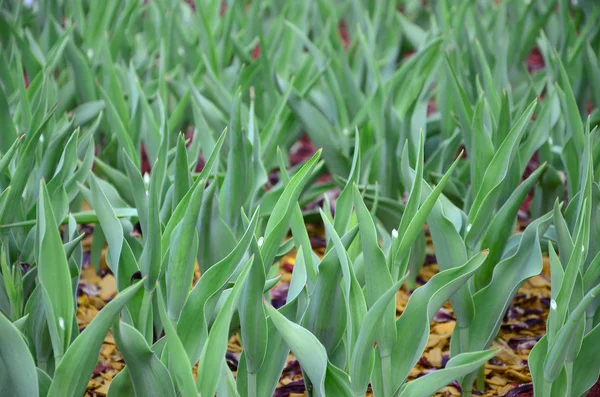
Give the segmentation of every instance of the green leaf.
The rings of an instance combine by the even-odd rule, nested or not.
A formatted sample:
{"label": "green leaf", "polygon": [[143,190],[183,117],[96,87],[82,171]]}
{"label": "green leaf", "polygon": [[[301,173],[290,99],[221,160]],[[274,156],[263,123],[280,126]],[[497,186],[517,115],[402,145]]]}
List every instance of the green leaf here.
{"label": "green leaf", "polygon": [[498,191],[506,177],[520,141],[526,127],[530,120],[538,100],[534,100],[527,108],[515,124],[492,158],[486,170],[480,187],[476,195],[469,212],[467,231],[465,242],[468,248],[472,250],[477,250],[478,245],[487,225],[498,198]]}
{"label": "green leaf", "polygon": [[585,138],[584,131],[584,127],[572,87],[567,74],[560,57],[555,53],[559,71],[559,82],[561,87],[564,92],[565,96],[561,103],[567,127],[567,137],[572,137],[577,154],[581,156],[583,154]]}
{"label": "green leaf", "polygon": [[355,396],[364,395],[367,389],[373,367],[373,346],[379,326],[379,320],[384,314],[391,301],[395,304],[395,299],[393,299],[400,288],[406,277],[406,276],[397,282],[390,288],[382,294],[375,304],[371,307],[362,320],[362,324],[360,328],[350,363],[350,376],[352,380],[352,389]]}
{"label": "green leaf", "polygon": [[[443,190],[458,164],[460,160],[460,155],[449,168],[429,195],[422,201],[421,205],[413,217],[411,218],[406,230],[399,241],[394,243],[391,249],[395,250],[394,257],[402,259],[408,256],[409,250],[419,233],[422,233],[422,229],[429,214],[435,205]],[[407,260],[397,271],[396,275],[401,276],[405,273],[408,262]]]}
{"label": "green leaf", "polygon": [[124,151],[124,167],[130,182],[133,194],[133,200],[138,213],[138,217],[144,240],[147,241],[148,235],[151,231],[149,227],[149,220],[148,197],[146,193],[146,188],[141,174],[136,165],[134,164],[132,159]]}
{"label": "green leaf", "polygon": [[148,396],[156,394],[164,397],[175,396],[175,392],[171,378],[167,369],[147,344],[142,334],[130,325],[120,321],[112,327],[113,333],[117,346],[127,365],[133,388],[136,396]]}
{"label": "green leaf", "polygon": [[[468,260],[465,244],[460,233],[463,223],[464,213],[460,210],[441,193],[427,218],[429,229],[440,269],[445,270],[463,265]],[[457,327],[464,328],[469,326],[474,314],[474,309],[471,291],[468,285],[464,285],[455,295],[449,298],[457,318]],[[414,180],[414,173],[403,160],[403,175],[406,180]],[[432,188],[423,180],[423,194],[431,195]]]}
{"label": "green leaf", "polygon": [[253,216],[246,231],[234,249],[224,258],[205,272],[189,294],[181,313],[177,326],[177,331],[191,364],[197,363],[207,336],[209,319],[212,314],[206,313],[211,310],[206,307],[209,300],[214,297],[216,293],[222,289],[244,257],[254,236],[258,221],[258,209]]}
{"label": "green leaf", "polygon": [[[316,336],[326,349],[329,356],[333,356],[334,352],[341,346],[345,331],[347,322],[347,312],[345,307],[345,300],[341,284],[342,272],[339,263],[342,258],[345,259],[346,253],[343,253],[343,257],[338,257],[337,250],[329,250],[319,264],[319,274],[316,284],[309,289],[311,298],[302,322],[302,326]],[[323,310],[323,307],[330,307],[330,311]]]}
{"label": "green leaf", "polygon": [[196,396],[197,394],[191,367],[188,360],[185,359],[187,355],[183,345],[178,335],[175,326],[170,318],[167,314],[163,297],[163,293],[159,284],[157,289],[158,305],[158,309],[161,321],[163,325],[167,341],[167,346],[168,350],[163,351],[163,357],[167,354],[168,360],[168,365],[169,371],[176,387],[176,390],[181,396],[186,397]]}
{"label": "green leaf", "polygon": [[80,102],[84,103],[94,101],[98,99],[96,94],[94,74],[93,75],[88,61],[82,52],[77,46],[74,40],[69,40],[65,50],[65,58],[70,65],[73,72],[73,79],[75,83],[76,94]]}
{"label": "green leaf", "polygon": [[3,133],[1,137],[0,144],[0,152],[7,153],[17,138],[17,132],[11,115],[7,97],[3,86],[0,86],[0,123],[3,127]]}
{"label": "green leaf", "polygon": [[[309,237],[304,222],[301,205],[297,203],[292,213],[290,220],[291,227],[293,238],[293,242],[297,248],[302,248],[307,252],[312,250]],[[311,285],[316,284],[318,271],[317,267],[313,260],[311,255],[308,255],[304,258],[306,267],[308,280]],[[279,147],[277,151],[280,164],[280,171],[283,181],[287,184],[289,184],[289,176],[287,171],[283,165],[283,155]]]}
{"label": "green leaf", "polygon": [[133,205],[134,201],[134,193],[128,176],[96,157],[94,161],[94,171],[96,175],[110,183],[117,191],[122,199],[129,205]]}
{"label": "green leaf", "polygon": [[0,395],[20,397],[33,397],[38,396],[38,386],[36,368],[32,357],[23,337],[19,331],[9,320],[3,313],[0,313],[0,332],[2,335],[2,343],[0,343]]}
{"label": "green leaf", "polygon": [[499,349],[494,350],[459,354],[448,361],[444,369],[437,370],[410,382],[406,383],[400,390],[400,397],[426,397],[430,396],[453,381],[476,370],[497,354]]}
{"label": "green leaf", "polygon": [[[165,183],[167,166],[167,138],[164,136],[159,148],[158,157],[153,167],[153,171],[151,176],[149,189],[147,229],[144,233],[146,239],[140,260],[141,264],[142,275],[147,277],[147,282],[145,286],[146,290],[153,290],[161,272],[163,245],[161,238],[160,205],[162,194],[162,188]],[[138,199],[143,201],[143,198]]]}
{"label": "green leaf", "polygon": [[339,235],[346,231],[352,215],[353,199],[353,183],[359,183],[360,179],[361,163],[361,156],[360,141],[357,127],[355,130],[355,148],[350,173],[344,187],[336,201],[336,215],[334,221],[335,230]]}
{"label": "green leaf", "polygon": [[189,170],[187,153],[183,134],[179,134],[177,140],[175,164],[174,165],[175,170],[174,183],[174,195],[173,200],[174,206],[173,211],[175,208],[175,204],[178,204],[188,191],[192,182]]}
{"label": "green leaf", "polygon": [[567,354],[567,350],[571,345],[572,339],[576,328],[583,320],[585,311],[587,307],[597,295],[600,291],[600,284],[587,293],[584,297],[571,312],[564,325],[556,337],[555,341],[549,345],[546,359],[544,363],[544,377],[547,382],[552,382],[557,378],[565,362]]}
{"label": "green leaf", "polygon": [[[310,382],[314,395],[320,397],[328,395],[329,388],[334,387],[338,390],[341,388],[345,395],[351,395],[348,377],[341,376],[339,369],[335,368],[328,360],[325,348],[314,335],[304,328],[292,322],[268,304],[264,303],[269,316],[282,338],[292,351],[302,367],[304,372],[307,376],[304,382]],[[331,378],[338,377],[335,381]]]}
{"label": "green leaf", "polygon": [[572,394],[581,396],[585,394],[596,382],[600,373],[600,355],[599,353],[600,347],[597,342],[600,330],[600,326],[596,325],[584,338],[580,352],[574,362],[573,367]]}
{"label": "green leaf", "polygon": [[299,197],[302,191],[307,184],[319,159],[322,151],[318,150],[300,169],[291,179],[278,200],[267,223],[265,233],[264,242],[261,248],[261,254],[264,265],[270,267],[274,259],[280,244],[288,230],[289,226],[289,220]]}
{"label": "green leaf", "polygon": [[229,336],[228,332],[234,311],[237,308],[239,299],[247,281],[248,275],[251,270],[254,257],[250,257],[248,261],[242,265],[242,270],[235,283],[233,288],[229,293],[214,322],[207,339],[201,355],[198,370],[198,390],[201,395],[211,396],[215,393],[219,379],[220,372],[222,367],[225,362],[225,357]]}
{"label": "green leaf", "polygon": [[523,282],[529,278],[540,273],[542,268],[542,255],[539,240],[549,226],[553,214],[549,213],[531,223],[519,238],[518,246],[514,254],[506,258],[496,265],[491,282],[484,288],[474,295],[474,302],[476,310],[472,324],[476,325],[469,328],[469,341],[470,351],[482,350],[489,346],[496,335],[505,312],[512,299]]}
{"label": "green leaf", "polygon": [[489,283],[492,277],[494,267],[500,260],[505,247],[506,243],[512,234],[512,229],[506,226],[513,223],[524,200],[546,169],[546,164],[543,164],[515,189],[507,201],[494,216],[482,240],[481,246],[485,249],[489,249],[489,254],[484,263],[474,277],[475,285],[477,290],[482,288]]}
{"label": "green leaf", "polygon": [[84,394],[91,375],[96,365],[101,346],[109,329],[119,314],[121,310],[143,285],[143,279],[122,291],[102,309],[85,329],[73,342],[58,365],[48,395],[50,397],[77,397]]}
{"label": "green leaf", "polygon": [[[23,147],[19,154],[19,160],[11,181],[11,188],[6,198],[4,210],[0,214],[0,224],[4,225],[14,220],[19,212],[18,209],[29,177],[35,165],[35,161],[36,157],[35,152],[41,135],[56,109],[56,104],[44,115],[44,118],[34,132],[26,135],[23,143]],[[14,142],[14,138],[10,142]]]}
{"label": "green leaf", "polygon": [[[386,262],[384,254],[378,244],[376,228],[372,218],[360,195],[358,188],[355,184],[353,189],[354,197],[354,203],[359,226],[365,264],[366,297],[367,303],[370,309],[374,305],[384,292],[391,288],[393,284],[393,280]],[[377,344],[388,354],[396,340],[395,318],[396,310],[395,302],[389,302],[386,310],[381,319],[379,332],[377,338]]]}
{"label": "green leaf", "polygon": [[[421,128],[419,135],[419,140],[416,164],[416,171],[408,198],[398,229],[400,232],[405,232],[417,213],[421,200],[421,193],[424,163],[424,134]],[[395,257],[400,241],[397,237],[392,243],[391,255],[389,259],[391,260],[391,268],[393,269],[397,266],[395,262],[399,259]],[[406,168],[408,168],[408,144],[405,144],[402,154],[402,165]],[[399,260],[405,260],[402,256]],[[401,272],[399,275],[404,276]],[[403,233],[402,238],[404,238],[404,233]]]}
{"label": "green leaf", "polygon": [[[339,135],[334,129],[324,115],[313,105],[306,100],[301,98],[297,93],[292,92],[288,100],[289,105],[298,119],[302,122],[315,145],[323,148],[323,155],[327,165],[331,172],[336,175],[347,175],[350,168],[350,161],[344,154],[340,146]],[[283,94],[286,88],[282,83],[278,81],[278,86]]]}
{"label": "green leaf", "polygon": [[[323,221],[327,235],[333,242],[334,248],[337,254],[343,278],[346,308],[347,312],[346,336],[347,354],[348,359],[352,358],[359,332],[363,324],[363,320],[367,312],[367,306],[363,291],[356,277],[354,267],[349,258],[343,243],[329,220],[321,210],[321,217]],[[299,260],[298,256],[294,268],[294,272],[296,272]],[[292,284],[288,293],[292,294]]]}
{"label": "green leaf", "polygon": [[48,374],[39,368],[36,368],[37,372],[38,381],[39,389],[39,396],[42,397],[46,397],[50,388],[52,380]]}
{"label": "green leaf", "polygon": [[193,276],[198,244],[198,237],[196,231],[196,226],[202,202],[202,196],[204,192],[204,180],[200,179],[193,187],[194,191],[190,199],[190,203],[180,224],[176,227],[171,236],[170,241],[170,254],[166,271],[166,279],[167,311],[170,318],[176,322],[179,317],[182,309],[188,296],[189,290],[192,286]]}
{"label": "green leaf", "polygon": [[426,38],[426,32],[419,26],[411,21],[401,13],[396,13],[397,20],[399,21],[402,28],[413,48],[421,48]]}
{"label": "green leaf", "polygon": [[113,131],[118,141],[120,146],[122,146],[127,153],[134,162],[134,163],[139,164],[139,155],[136,150],[129,131],[123,122],[119,113],[108,94],[106,92],[99,84],[98,89],[106,105],[107,117]]}
{"label": "green leaf", "polygon": [[203,196],[203,201],[201,206],[197,228],[199,238],[197,258],[200,270],[203,273],[226,256],[235,245],[235,238],[233,233],[222,217],[219,208],[217,196],[219,185],[216,181],[208,186]]}
{"label": "green leaf", "polygon": [[14,157],[22,141],[22,137],[15,139],[15,140],[10,146],[8,150],[0,159],[0,175],[3,175],[7,170],[9,165]]}
{"label": "green leaf", "polygon": [[55,357],[59,363],[70,342],[72,330],[71,326],[74,316],[74,300],[71,285],[71,277],[67,259],[54,215],[52,209],[49,195],[43,179],[40,183],[40,193],[37,209],[37,237],[38,251],[36,256],[39,281],[42,287],[44,299],[46,303],[46,313]]}
{"label": "green leaf", "polygon": [[135,394],[129,373],[129,369],[125,366],[112,380],[109,387],[108,394],[109,397],[127,397],[131,396]]}
{"label": "green leaf", "polygon": [[244,205],[248,198],[252,184],[252,176],[249,157],[250,145],[242,129],[240,104],[241,100],[241,93],[239,90],[235,96],[234,103],[231,112],[229,140],[229,151],[227,159],[227,164],[226,173],[220,199],[220,206],[225,220],[232,230],[237,230],[240,219],[239,211]]}
{"label": "green leaf", "polygon": [[548,344],[548,340],[547,336],[543,336],[535,345],[531,351],[528,360],[534,387],[534,393],[537,395],[546,395],[552,397],[561,397],[566,395],[567,381],[566,371],[563,370],[558,378],[552,383],[547,383],[544,378],[544,360],[547,354]]}
{"label": "green leaf", "polygon": [[[269,336],[267,354],[265,355],[270,358],[264,362],[257,374],[257,395],[273,395],[277,386],[280,376],[287,360],[290,349],[277,330],[271,318],[268,318],[268,334]],[[288,299],[285,304],[279,311],[286,317],[298,322],[304,313],[307,298],[306,289],[303,289],[298,296]],[[236,381],[239,393],[243,397],[248,397],[248,378],[246,368],[245,370],[246,362],[243,351],[239,363]],[[302,283],[301,275],[294,276],[299,259],[297,260],[292,277],[292,283]],[[301,280],[297,282],[293,279]]]}
{"label": "green leaf", "polygon": [[263,304],[263,291],[266,277],[263,262],[255,257],[251,264],[251,268],[249,272],[248,281],[243,288],[241,302],[239,309],[240,322],[241,326],[241,339],[243,342],[245,357],[247,361],[247,368],[249,376],[256,375],[264,360],[267,348],[268,337],[267,330],[267,322]]}
{"label": "green leaf", "polygon": [[446,300],[456,292],[462,286],[484,261],[486,255],[482,252],[472,257],[465,265],[443,271],[432,277],[424,286],[420,287],[412,293],[405,310],[396,323],[396,332],[403,337],[398,339],[393,347],[392,356],[392,368],[394,368],[394,375],[390,382],[392,392],[398,391],[404,382],[410,371],[417,362],[425,348],[429,335],[429,326],[430,322]]}
{"label": "green leaf", "polygon": [[171,236],[175,229],[180,223],[184,216],[190,203],[191,198],[195,190],[196,184],[201,180],[206,180],[211,172],[214,165],[217,160],[228,130],[224,130],[214,148],[202,171],[190,189],[173,212],[162,234],[161,246],[162,248],[162,257],[164,258],[169,251]]}
{"label": "green leaf", "polygon": [[96,177],[92,176],[90,179],[92,198],[92,205],[96,212],[101,226],[108,243],[108,256],[110,260],[107,263],[109,267],[117,277],[116,281],[119,288],[124,282],[128,283],[130,280],[118,280],[118,267],[124,236],[123,227],[103,190],[100,186]]}

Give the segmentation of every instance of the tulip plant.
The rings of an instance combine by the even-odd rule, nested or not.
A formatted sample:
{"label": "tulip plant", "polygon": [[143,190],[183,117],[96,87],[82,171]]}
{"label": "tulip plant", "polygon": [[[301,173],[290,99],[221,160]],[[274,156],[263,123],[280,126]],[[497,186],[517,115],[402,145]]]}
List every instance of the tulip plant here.
{"label": "tulip plant", "polygon": [[[585,396],[600,376],[600,143],[596,131],[600,118],[600,7],[593,1],[399,1],[151,0],[0,0],[0,397],[82,397],[109,330],[126,365],[112,380],[107,396],[212,396],[269,397],[274,394],[290,353],[299,361],[308,396],[426,397],[457,380],[464,397],[484,388],[484,365],[498,353],[492,347],[510,303],[526,280],[542,272],[544,257],[549,257],[552,291],[546,333],[531,351],[528,362],[536,396]],[[97,271],[104,262],[115,279],[117,294],[83,330],[77,325],[77,287],[88,258]],[[457,319],[446,366],[414,380],[409,375],[426,349],[432,318],[448,300]],[[295,262],[284,306],[273,307],[269,293],[281,280],[279,259],[295,251]],[[416,281],[426,256],[434,250],[440,271],[422,285]],[[237,335],[243,350],[236,371],[225,361],[230,336]],[[314,252],[306,225],[321,225],[326,246],[321,256]],[[397,313],[395,295],[403,286],[412,292],[404,311]],[[316,150],[298,160],[298,141],[310,141]],[[91,250],[87,252],[82,240],[93,227]],[[523,232],[517,228],[522,217],[528,218]]]}

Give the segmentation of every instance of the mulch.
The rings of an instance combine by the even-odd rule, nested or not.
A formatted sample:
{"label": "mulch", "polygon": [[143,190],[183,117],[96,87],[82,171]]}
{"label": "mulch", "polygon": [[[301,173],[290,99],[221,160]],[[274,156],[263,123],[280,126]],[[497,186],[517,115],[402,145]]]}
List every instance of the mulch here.
{"label": "mulch", "polygon": [[[487,363],[485,370],[485,391],[473,393],[482,396],[528,397],[533,395],[527,360],[529,351],[544,334],[549,305],[550,290],[549,265],[545,257],[543,272],[527,281],[519,290],[505,316],[499,334],[492,347],[501,349],[499,354]],[[85,262],[79,286],[77,318],[80,329],[88,325],[101,308],[117,294],[114,277],[106,267],[103,254],[101,271],[97,274],[93,267]],[[431,322],[431,331],[426,349],[419,362],[410,374],[410,380],[444,367],[449,358],[449,342],[456,321],[448,301]],[[86,397],[106,396],[112,378],[126,365],[109,331],[102,346],[97,365],[89,382]],[[277,397],[296,397],[306,395],[300,367],[291,353],[275,393]],[[295,260],[295,250],[280,259],[279,265],[281,279],[271,292],[272,304],[277,307],[284,305]],[[428,252],[425,264],[417,279],[417,284],[423,284],[439,271],[430,241],[428,241]],[[227,362],[235,374],[241,350],[237,336],[232,336],[228,347]],[[324,255],[324,233],[320,227],[308,225],[308,230],[318,255]],[[405,310],[410,294],[405,286],[398,293],[396,299],[398,316]],[[454,383],[442,389],[436,396],[460,396],[460,387]],[[92,240],[90,235],[84,241],[84,249],[89,249]],[[591,396],[600,396],[600,390],[593,389]]]}

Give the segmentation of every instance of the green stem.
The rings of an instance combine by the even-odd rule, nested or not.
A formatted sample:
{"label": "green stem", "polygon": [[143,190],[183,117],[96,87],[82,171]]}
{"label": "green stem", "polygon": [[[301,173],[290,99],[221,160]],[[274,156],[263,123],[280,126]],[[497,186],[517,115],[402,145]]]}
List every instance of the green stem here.
{"label": "green stem", "polygon": [[408,269],[409,262],[409,258],[408,257],[403,260],[402,259],[396,271],[395,277],[394,281],[398,280],[403,277],[406,273]]}
{"label": "green stem", "polygon": [[[80,212],[72,213],[71,216],[73,216],[77,224],[98,223],[98,219],[97,214],[93,211],[82,211]],[[137,217],[137,209],[133,208],[114,208],[115,215],[119,218],[133,217]],[[33,219],[29,220],[7,224],[0,225],[0,229],[34,226],[37,220]],[[69,223],[69,217],[65,217],[61,222],[62,225]]]}
{"label": "green stem", "polygon": [[470,397],[472,392],[473,386],[473,382],[476,376],[477,376],[477,372],[474,372],[469,374],[464,377],[461,383],[462,394],[460,395],[463,397]]}
{"label": "green stem", "polygon": [[459,337],[460,347],[459,352],[461,353],[470,351],[469,350],[469,327],[459,327]]}
{"label": "green stem", "polygon": [[58,354],[54,356],[55,358],[55,365],[54,363],[55,368],[56,368],[62,359],[62,358],[64,355],[65,354],[62,353]]}
{"label": "green stem", "polygon": [[396,264],[396,258],[395,251],[393,243],[392,244],[391,250],[390,271],[392,275],[393,279],[394,280],[398,280],[399,265]]}
{"label": "green stem", "polygon": [[[469,326],[459,326],[458,335],[459,333],[459,353],[469,352]],[[462,390],[461,397],[470,397],[472,394],[472,390],[473,380],[476,374],[470,374],[465,377],[461,386]],[[479,383],[478,388],[479,390]]]}
{"label": "green stem", "polygon": [[148,321],[151,303],[152,297],[152,291],[145,289],[142,300],[142,304],[140,310],[138,324],[139,322],[139,330],[145,337],[147,342],[150,344],[152,343],[152,332],[148,333],[147,331]]}
{"label": "green stem", "polygon": [[248,376],[248,397],[256,397],[258,396],[257,389],[257,373],[250,373],[249,371]]}
{"label": "green stem", "polygon": [[572,395],[572,390],[573,370],[573,362],[571,361],[565,361],[565,368],[567,376],[567,388],[565,393],[566,397]]}
{"label": "green stem", "polygon": [[477,379],[477,388],[480,392],[481,391],[485,390],[485,377],[484,366],[483,366],[479,369]]}
{"label": "green stem", "polygon": [[45,359],[41,359],[38,355],[37,362],[37,366],[42,370],[45,372],[48,372],[48,364],[46,360]]}
{"label": "green stem", "polygon": [[391,396],[390,384],[392,371],[391,354],[387,354],[385,355],[381,355],[382,369],[382,377],[384,392],[384,396],[387,397]]}
{"label": "green stem", "polygon": [[589,333],[592,329],[594,325],[594,313],[591,314],[586,316],[585,329],[585,334]]}

